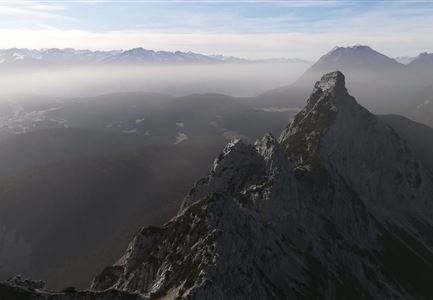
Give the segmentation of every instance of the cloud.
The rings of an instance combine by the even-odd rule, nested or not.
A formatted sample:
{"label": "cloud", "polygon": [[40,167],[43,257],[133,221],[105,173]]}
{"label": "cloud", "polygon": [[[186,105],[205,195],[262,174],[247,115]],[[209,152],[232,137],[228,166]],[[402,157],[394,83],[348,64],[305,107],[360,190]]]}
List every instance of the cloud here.
{"label": "cloud", "polygon": [[0,0],[0,26],[4,28],[14,28],[28,26],[37,26],[44,25],[51,22],[64,22],[73,20],[72,17],[63,15],[62,12],[66,8],[57,4],[30,3],[24,2],[10,3],[12,2],[2,3]]}
{"label": "cloud", "polygon": [[[313,60],[337,45],[367,44],[389,56],[415,55],[423,51],[433,51],[433,40],[428,38],[433,30],[433,3],[400,1],[396,2],[382,1],[365,3],[357,1],[294,1],[292,2],[237,4],[223,5],[216,3],[203,5],[197,3],[160,6],[156,5],[135,6],[117,6],[113,3],[106,4],[94,4],[81,18],[71,13],[70,7],[39,3],[32,6],[24,6],[0,7],[0,17],[18,15],[23,19],[35,19],[33,26],[3,26],[0,30],[0,48],[21,47],[35,48],[58,47],[66,47],[100,49],[122,49],[138,47],[160,50],[171,50],[192,51],[208,54],[221,54],[253,58],[284,57],[295,57]],[[81,12],[84,6],[74,6],[75,12]],[[68,23],[69,18],[80,20]],[[93,15],[98,12],[98,19]]]}

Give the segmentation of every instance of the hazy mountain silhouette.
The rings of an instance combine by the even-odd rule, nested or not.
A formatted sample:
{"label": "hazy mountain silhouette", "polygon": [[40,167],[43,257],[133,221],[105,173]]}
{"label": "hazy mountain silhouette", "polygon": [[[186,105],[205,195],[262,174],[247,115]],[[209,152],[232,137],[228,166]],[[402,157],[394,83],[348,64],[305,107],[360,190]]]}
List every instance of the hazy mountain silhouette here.
{"label": "hazy mountain silhouette", "polygon": [[339,70],[345,73],[348,80],[348,86],[361,104],[376,113],[393,113],[406,114],[422,99],[433,94],[432,83],[433,69],[429,67],[431,59],[429,54],[421,54],[410,63],[405,65],[374,50],[367,46],[354,46],[350,47],[336,47],[322,57],[314,64],[293,84],[266,92],[256,99],[255,104],[262,107],[273,106],[297,108],[302,107],[302,101],[308,96],[309,88],[324,73]]}

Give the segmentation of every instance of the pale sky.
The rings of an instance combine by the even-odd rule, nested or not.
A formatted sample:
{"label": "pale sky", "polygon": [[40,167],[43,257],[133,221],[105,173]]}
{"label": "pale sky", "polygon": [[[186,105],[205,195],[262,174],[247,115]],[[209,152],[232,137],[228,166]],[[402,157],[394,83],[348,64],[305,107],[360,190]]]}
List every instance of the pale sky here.
{"label": "pale sky", "polygon": [[0,48],[25,47],[29,48],[68,47],[93,50],[124,49],[139,47],[156,50],[191,51],[207,54],[220,54],[251,58],[287,57],[314,60],[335,46],[345,46],[357,44],[367,45],[389,56],[414,56],[421,52],[433,52],[433,1],[379,1],[375,0],[341,1],[306,0],[302,1],[258,1],[254,0],[238,1],[180,0],[176,1],[114,0],[18,1],[0,1]]}

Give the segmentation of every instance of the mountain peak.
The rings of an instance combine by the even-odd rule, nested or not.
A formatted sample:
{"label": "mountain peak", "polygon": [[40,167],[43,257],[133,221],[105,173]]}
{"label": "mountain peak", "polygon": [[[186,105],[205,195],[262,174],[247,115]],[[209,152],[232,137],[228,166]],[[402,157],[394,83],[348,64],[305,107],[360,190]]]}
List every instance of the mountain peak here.
{"label": "mountain peak", "polygon": [[304,109],[304,113],[308,113],[313,110],[316,111],[315,114],[320,110],[320,114],[329,113],[333,114],[337,112],[341,106],[350,106],[356,104],[356,101],[348,92],[345,85],[345,77],[341,71],[335,71],[323,75],[319,81],[317,81],[311,94],[307,101],[307,105]]}
{"label": "mountain peak", "polygon": [[377,52],[370,47],[366,45],[354,45],[352,46],[344,47],[338,46],[334,47],[329,53],[331,53],[337,51],[366,51]]}
{"label": "mountain peak", "polygon": [[363,55],[369,56],[370,55],[383,55],[369,46],[365,45],[352,45],[354,46],[349,46],[345,47],[337,46],[332,49],[324,56],[329,56],[338,55],[336,56],[343,55],[352,55],[356,56]]}
{"label": "mountain peak", "polygon": [[321,77],[320,81],[317,82],[315,86],[316,89],[320,89],[325,92],[325,91],[329,91],[334,90],[341,87],[345,88],[345,76],[339,71],[335,71],[326,74]]}
{"label": "mountain peak", "polygon": [[431,58],[433,55],[433,53],[423,52],[419,54],[418,57],[421,58],[428,58],[426,57]]}
{"label": "mountain peak", "polygon": [[317,81],[311,94],[307,100],[307,104],[301,112],[296,115],[294,119],[282,133],[280,137],[280,141],[287,153],[290,153],[295,162],[301,164],[310,164],[317,160],[317,153],[321,139],[336,118],[338,114],[350,114],[351,111],[356,110],[359,106],[356,101],[348,92],[345,86],[345,77],[341,71],[335,71],[323,75],[319,81]]}
{"label": "mountain peak", "polygon": [[372,67],[376,69],[383,68],[389,69],[390,68],[400,68],[402,65],[393,59],[380,53],[368,46],[356,45],[357,46],[345,47],[336,47],[320,58],[309,70],[321,74],[338,69],[344,72],[348,70],[367,70]]}
{"label": "mountain peak", "polygon": [[[289,157],[293,160],[298,167],[319,172],[331,173],[335,170],[349,182],[353,183],[353,190],[368,203],[381,203],[389,209],[416,210],[425,205],[422,199],[428,199],[428,193],[424,192],[430,189],[426,183],[430,182],[427,174],[413,156],[405,142],[388,126],[380,121],[366,109],[357,103],[356,99],[350,95],[344,85],[344,75],[340,72],[333,72],[324,75],[316,84],[311,95],[307,101],[307,105],[294,119],[283,132],[280,137],[280,141]],[[402,174],[406,174],[405,180],[399,181],[399,185],[393,190],[388,188]],[[378,186],[378,182],[383,182],[384,178],[391,184]],[[364,178],[361,174],[370,174],[368,178]],[[401,199],[399,203],[394,199]]]}
{"label": "mountain peak", "polygon": [[409,68],[426,69],[430,69],[433,63],[433,53],[430,53],[425,52],[421,53],[416,57],[408,64]]}

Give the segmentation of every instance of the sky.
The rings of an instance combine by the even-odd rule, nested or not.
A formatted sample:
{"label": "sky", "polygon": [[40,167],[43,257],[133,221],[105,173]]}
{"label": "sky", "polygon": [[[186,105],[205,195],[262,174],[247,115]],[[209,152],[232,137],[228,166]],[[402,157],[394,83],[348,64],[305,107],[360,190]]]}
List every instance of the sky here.
{"label": "sky", "polygon": [[94,50],[127,49],[137,47],[158,50],[177,51],[191,51],[206,54],[219,54],[250,58],[275,58],[279,57],[315,60],[335,46],[346,46],[358,44],[367,45],[391,57],[404,56],[414,56],[422,52],[433,52],[433,1],[377,0],[306,0],[302,1],[266,0],[218,0],[214,1],[202,0],[73,0],[50,0],[40,1],[0,0],[0,48],[47,48],[52,47],[90,49]]}

